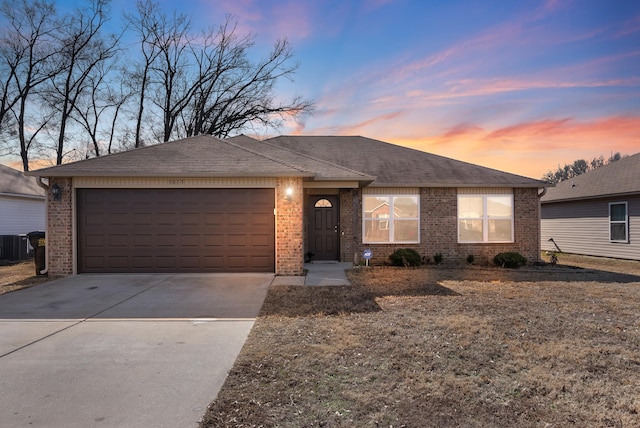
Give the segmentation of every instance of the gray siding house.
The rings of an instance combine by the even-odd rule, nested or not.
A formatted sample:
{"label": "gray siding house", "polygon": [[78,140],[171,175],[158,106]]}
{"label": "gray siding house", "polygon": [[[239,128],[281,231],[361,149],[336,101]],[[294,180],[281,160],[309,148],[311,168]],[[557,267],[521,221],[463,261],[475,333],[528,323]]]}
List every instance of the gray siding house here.
{"label": "gray siding house", "polygon": [[26,233],[44,230],[45,226],[45,193],[43,188],[39,187],[33,177],[25,177],[22,172],[4,165],[0,165],[0,260],[18,260],[26,258],[29,248]]}
{"label": "gray siding house", "polygon": [[575,254],[635,260],[640,260],[640,152],[621,160],[557,184],[555,188],[549,188],[546,194],[541,199],[541,246],[544,251],[558,251]]}

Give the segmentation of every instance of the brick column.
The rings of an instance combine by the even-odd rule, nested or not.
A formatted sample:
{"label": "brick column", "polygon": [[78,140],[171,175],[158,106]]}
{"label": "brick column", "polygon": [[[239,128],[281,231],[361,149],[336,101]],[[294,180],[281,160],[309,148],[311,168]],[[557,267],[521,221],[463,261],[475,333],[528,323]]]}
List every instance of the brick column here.
{"label": "brick column", "polygon": [[[276,274],[281,275],[302,275],[304,267],[303,242],[303,207],[304,195],[302,183],[302,178],[280,178],[277,180],[276,195]],[[286,194],[289,187],[293,191],[290,196]]]}
{"label": "brick column", "polygon": [[54,200],[51,191],[47,192],[47,207],[48,211],[47,224],[46,247],[48,274],[50,278],[57,278],[67,276],[73,274],[73,232],[72,191],[71,178],[50,178],[49,183],[50,187],[57,183],[61,191],[61,200]]}

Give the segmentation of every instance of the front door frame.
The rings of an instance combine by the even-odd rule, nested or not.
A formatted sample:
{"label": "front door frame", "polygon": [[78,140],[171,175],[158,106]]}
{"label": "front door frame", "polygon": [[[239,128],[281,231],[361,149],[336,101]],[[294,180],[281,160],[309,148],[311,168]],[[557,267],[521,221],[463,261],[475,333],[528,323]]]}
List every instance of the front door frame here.
{"label": "front door frame", "polygon": [[[335,194],[313,194],[307,196],[307,212],[306,216],[307,224],[307,243],[305,253],[305,261],[312,261],[316,260],[327,261],[340,261],[340,220],[339,195]],[[322,209],[332,210],[333,225],[324,224],[328,218],[321,219],[324,231],[320,232],[321,236],[315,231],[314,224],[316,214],[316,210],[324,210]],[[315,208],[316,203],[324,198],[330,202],[333,206],[325,208]],[[316,238],[320,238],[325,245],[328,243],[331,248],[327,251],[323,247],[319,252],[316,246]]]}

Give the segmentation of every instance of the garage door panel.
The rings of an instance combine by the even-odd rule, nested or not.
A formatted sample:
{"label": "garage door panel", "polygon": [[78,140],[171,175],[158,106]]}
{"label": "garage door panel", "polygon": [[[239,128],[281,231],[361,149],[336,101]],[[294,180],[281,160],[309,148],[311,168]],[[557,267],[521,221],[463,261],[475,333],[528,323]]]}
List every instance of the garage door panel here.
{"label": "garage door panel", "polygon": [[152,267],[152,258],[153,257],[149,256],[139,255],[141,256],[133,256],[132,258],[132,262],[134,269],[151,269]]}
{"label": "garage door panel", "polygon": [[224,235],[220,234],[207,234],[203,236],[204,240],[204,246],[207,247],[224,247],[225,245],[225,240]]}
{"label": "garage door panel", "polygon": [[120,225],[125,226],[127,225],[129,221],[129,217],[127,213],[125,212],[112,212],[108,214],[108,225],[112,226],[116,226]]}
{"label": "garage door panel", "polygon": [[108,256],[106,260],[108,264],[104,265],[104,269],[112,270],[115,269],[120,269],[121,272],[128,267],[129,263],[129,258],[122,256]]}
{"label": "garage door panel", "polygon": [[104,236],[102,235],[89,235],[84,237],[84,245],[88,247],[103,248],[104,246]]}
{"label": "garage door panel", "polygon": [[149,234],[145,235],[135,234],[136,235],[132,235],[132,247],[137,249],[144,248],[148,248],[152,246],[153,244],[153,236]]}
{"label": "garage door panel", "polygon": [[[124,234],[117,235],[113,234],[108,236],[108,246],[114,248],[126,248],[129,244],[129,236]],[[100,236],[100,243],[96,245],[91,246],[104,246],[103,236]]]}
{"label": "garage door panel", "polygon": [[200,235],[192,234],[194,235],[181,235],[177,238],[179,238],[179,246],[184,247],[199,247],[200,245]]}
{"label": "garage door panel", "polygon": [[180,221],[179,223],[184,226],[199,226],[201,223],[201,216],[199,213],[193,212],[189,212],[187,213],[183,213],[180,217]]}
{"label": "garage door panel", "polygon": [[176,257],[174,256],[158,256],[156,260],[157,266],[160,269],[172,269],[176,268]]}
{"label": "garage door panel", "polygon": [[225,217],[224,213],[220,212],[221,213],[215,213],[209,212],[211,213],[205,213],[204,216],[204,224],[207,225],[221,225],[225,224]]}
{"label": "garage door panel", "polygon": [[221,269],[224,265],[224,258],[221,254],[217,256],[204,256],[203,258],[204,266],[208,269]]}
{"label": "garage door panel", "polygon": [[78,215],[78,267],[80,272],[247,272],[253,271],[273,272],[275,267],[274,189],[77,189]]}

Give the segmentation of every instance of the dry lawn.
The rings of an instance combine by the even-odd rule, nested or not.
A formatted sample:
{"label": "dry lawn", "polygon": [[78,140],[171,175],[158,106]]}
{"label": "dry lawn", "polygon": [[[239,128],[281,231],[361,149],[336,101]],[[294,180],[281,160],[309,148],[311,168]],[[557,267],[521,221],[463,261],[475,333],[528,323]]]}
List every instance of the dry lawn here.
{"label": "dry lawn", "polygon": [[428,267],[419,269],[363,268],[349,272],[353,287],[272,287],[254,327],[225,384],[202,421],[204,427],[557,427],[640,427],[640,263],[564,257],[559,265],[507,270],[483,267]]}
{"label": "dry lawn", "polygon": [[38,276],[35,272],[35,265],[33,260],[13,264],[0,266],[0,294],[6,293],[46,282],[49,278],[46,276]]}

